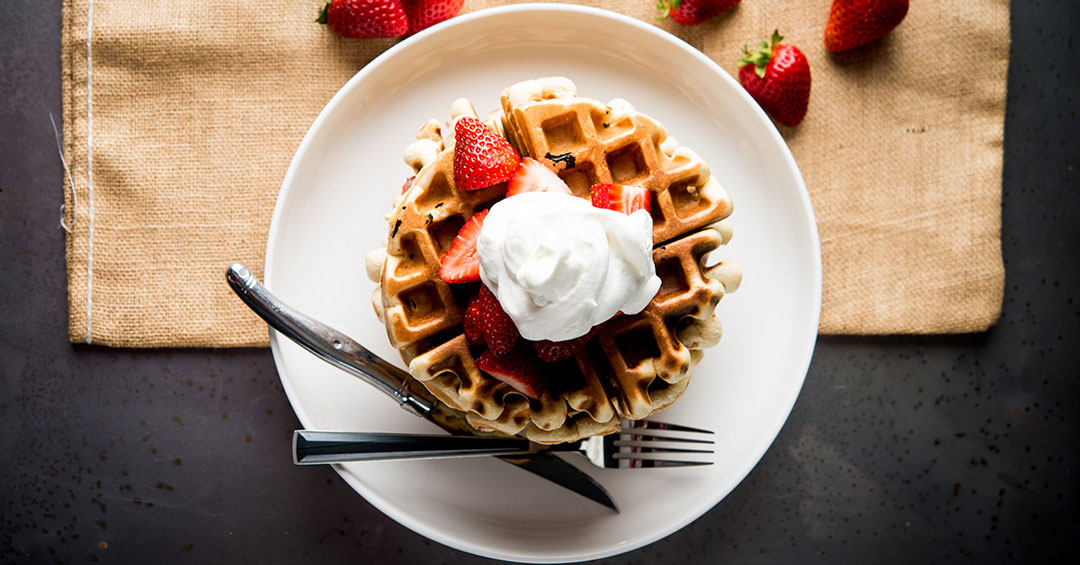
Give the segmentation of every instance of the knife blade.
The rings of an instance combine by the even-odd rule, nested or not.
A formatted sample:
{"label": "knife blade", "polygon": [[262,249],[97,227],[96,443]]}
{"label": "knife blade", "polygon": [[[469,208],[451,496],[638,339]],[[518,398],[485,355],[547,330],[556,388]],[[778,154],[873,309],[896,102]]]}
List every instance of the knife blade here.
{"label": "knife blade", "polygon": [[[307,316],[282,302],[265,288],[249,268],[240,263],[233,263],[226,271],[227,282],[240,299],[272,328],[323,360],[374,386],[397,401],[402,408],[424,418],[452,434],[473,434],[472,428],[467,422],[463,414],[437,401],[405,371],[379,357],[344,334]],[[590,476],[571,464],[550,453],[542,453],[523,456],[505,456],[500,459],[548,480],[617,512],[618,508],[606,490]]]}

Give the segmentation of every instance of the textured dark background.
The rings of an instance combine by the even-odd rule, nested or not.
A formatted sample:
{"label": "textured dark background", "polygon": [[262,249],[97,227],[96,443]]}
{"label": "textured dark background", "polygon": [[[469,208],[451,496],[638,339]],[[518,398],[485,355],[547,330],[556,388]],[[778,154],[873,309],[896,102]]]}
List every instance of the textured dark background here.
{"label": "textured dark background", "polygon": [[[1003,243],[1007,273],[1003,319],[986,334],[942,337],[822,338],[792,416],[760,464],[734,492],[706,515],[670,538],[605,563],[894,562],[910,563],[1055,561],[1070,552],[1079,524],[1077,415],[1080,387],[1075,354],[1080,336],[1077,200],[1080,63],[1072,38],[1080,29],[1080,3],[1069,0],[1019,0],[1012,2],[1012,37],[1005,142]],[[0,3],[0,562],[268,562],[487,563],[428,541],[381,515],[327,468],[295,468],[287,461],[288,433],[298,424],[283,394],[268,350],[116,350],[67,344],[64,233],[58,227],[62,172],[49,115],[60,121],[60,1],[4,0]],[[965,49],[942,38],[942,49]]]}

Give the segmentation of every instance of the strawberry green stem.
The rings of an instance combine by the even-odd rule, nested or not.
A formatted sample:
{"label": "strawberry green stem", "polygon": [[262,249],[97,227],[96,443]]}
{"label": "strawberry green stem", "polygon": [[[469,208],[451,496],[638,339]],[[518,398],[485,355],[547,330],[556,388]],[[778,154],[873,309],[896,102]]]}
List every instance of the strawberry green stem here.
{"label": "strawberry green stem", "polygon": [[783,38],[775,28],[771,38],[771,43],[764,41],[759,42],[759,46],[752,50],[750,49],[748,44],[743,46],[746,57],[739,60],[738,64],[741,66],[752,63],[755,67],[755,74],[760,78],[764,78],[766,72],[766,68],[773,56],[773,52]]}
{"label": "strawberry green stem", "polygon": [[668,17],[671,11],[677,10],[683,0],[659,0],[657,3],[657,9],[659,13],[655,19],[659,21]]}

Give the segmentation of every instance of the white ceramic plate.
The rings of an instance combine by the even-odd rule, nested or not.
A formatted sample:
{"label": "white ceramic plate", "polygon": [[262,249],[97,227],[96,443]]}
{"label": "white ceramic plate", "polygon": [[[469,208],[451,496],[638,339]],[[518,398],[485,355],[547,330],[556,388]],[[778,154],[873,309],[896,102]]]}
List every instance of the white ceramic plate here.
{"label": "white ceramic plate", "polygon": [[[575,460],[610,491],[622,510],[617,514],[495,459],[348,464],[337,471],[364,498],[396,521],[438,542],[478,555],[527,562],[560,562],[599,558],[635,549],[673,533],[710,509],[739,483],[762,456],[785,421],[800,390],[815,343],[821,292],[820,250],[811,205],[795,163],[774,126],[730,76],[696,49],[656,27],[605,11],[572,6],[528,4],[477,12],[453,19],[398,44],[363,69],[342,88],[316,120],[295,155],[281,189],[269,233],[265,270],[266,285],[285,301],[343,331],[386,358],[401,363],[370,307],[370,294],[376,286],[365,277],[364,256],[385,241],[384,217],[410,170],[400,159],[420,123],[433,116],[445,122],[450,101],[468,97],[482,114],[496,107],[502,88],[528,78],[561,75],[576,81],[580,95],[604,101],[620,96],[666,125],[670,133],[702,155],[735,203],[733,242],[718,253],[743,265],[743,287],[720,302],[718,310],[726,334],[719,345],[708,351],[684,397],[662,414],[664,420],[717,430],[716,465],[689,469],[601,470]],[[280,336],[270,338],[283,386],[302,424],[309,429],[434,432],[432,425],[403,411],[370,386],[327,365]]]}

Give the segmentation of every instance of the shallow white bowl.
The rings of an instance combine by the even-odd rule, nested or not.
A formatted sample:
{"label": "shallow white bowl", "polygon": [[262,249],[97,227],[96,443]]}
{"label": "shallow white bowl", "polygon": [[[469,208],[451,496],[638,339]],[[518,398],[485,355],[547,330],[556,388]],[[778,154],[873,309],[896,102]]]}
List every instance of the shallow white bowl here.
{"label": "shallow white bowl", "polygon": [[[264,272],[268,287],[288,303],[354,337],[385,358],[401,362],[374,315],[369,296],[375,286],[365,276],[364,259],[369,250],[384,245],[387,227],[383,219],[410,170],[400,159],[420,123],[434,116],[445,122],[450,101],[467,96],[482,114],[497,107],[501,89],[523,79],[562,74],[577,82],[580,95],[604,101],[620,96],[665,125],[673,136],[702,155],[736,204],[734,241],[717,253],[743,265],[743,287],[719,303],[726,336],[694,370],[694,380],[685,395],[661,416],[663,420],[717,430],[716,464],[691,469],[600,470],[569,457],[609,490],[622,510],[617,514],[504,463],[490,459],[347,464],[336,469],[359,494],[396,521],[440,543],[483,556],[529,562],[561,562],[599,558],[631,550],[673,533],[712,508],[744,478],[770,445],[789,414],[803,382],[815,342],[821,294],[820,250],[812,209],[800,174],[779,133],[741,87],[715,63],[681,40],[653,26],[606,11],[567,5],[527,4],[477,12],[452,19],[400,43],[366,66],[341,89],[317,118],[296,153],[283,184],[270,228]],[[405,412],[368,385],[329,366],[275,333],[270,343],[286,393],[305,428],[433,433],[432,425]]]}

